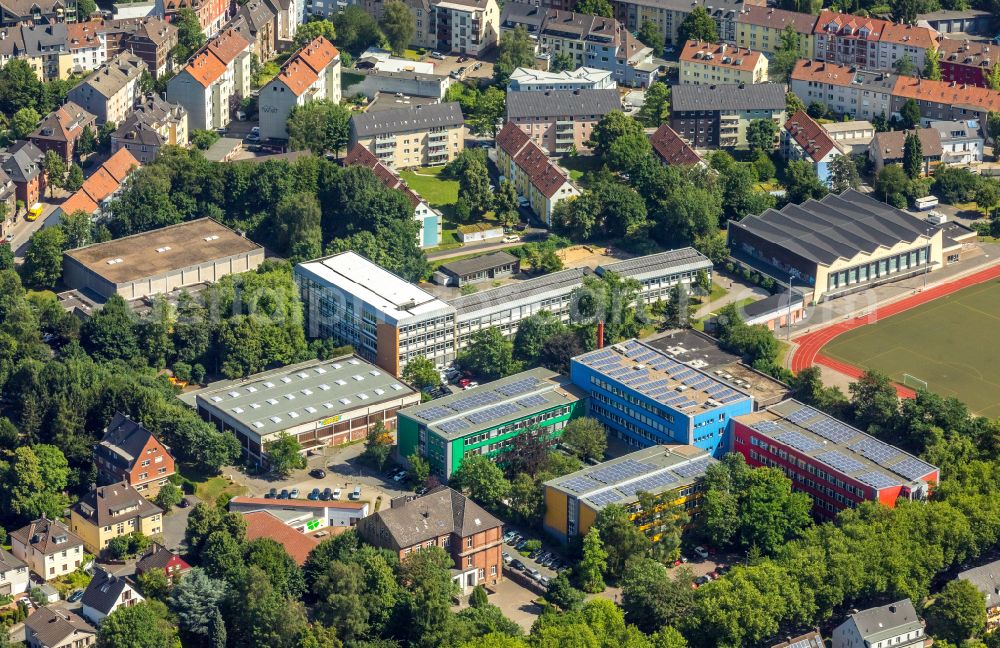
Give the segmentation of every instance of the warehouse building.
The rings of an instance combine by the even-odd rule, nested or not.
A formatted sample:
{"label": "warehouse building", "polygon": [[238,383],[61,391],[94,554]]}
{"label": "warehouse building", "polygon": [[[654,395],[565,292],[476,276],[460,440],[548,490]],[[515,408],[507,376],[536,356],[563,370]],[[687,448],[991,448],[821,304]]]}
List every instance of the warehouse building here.
{"label": "warehouse building", "polygon": [[169,292],[197,284],[215,282],[227,275],[254,270],[264,261],[264,248],[210,218],[202,218],[106,242],[66,251],[63,257],[63,281],[67,286],[99,297],[102,301],[117,293],[128,301]]}
{"label": "warehouse building", "polygon": [[[705,450],[685,445],[656,445],[544,482],[545,507],[544,530],[566,544],[575,536],[584,536],[595,521],[600,510],[612,503],[626,508],[633,523],[654,542],[660,539],[659,527],[663,511],[681,507],[690,518],[697,517],[700,510],[702,489],[701,479],[709,465],[716,461]],[[655,496],[656,506],[651,510],[644,510],[640,503],[639,492]]]}
{"label": "warehouse building", "polygon": [[785,283],[791,278],[794,286],[809,290],[805,298],[811,303],[863,290],[872,286],[937,269],[942,265],[942,234],[939,228],[854,190],[837,195],[828,195],[821,200],[810,200],[800,205],[789,204],[780,210],[769,209],[759,215],[728,223],[728,237],[731,253],[740,261]]}
{"label": "warehouse building", "polygon": [[831,519],[840,511],[870,500],[892,508],[898,499],[924,500],[940,479],[938,468],[796,400],[790,399],[758,412],[732,420],[732,450],[743,455],[751,467],[768,466],[780,469],[792,480],[792,488],[810,495],[814,503],[813,512]]}
{"label": "warehouse building", "polygon": [[589,396],[589,415],[597,419],[626,444],[639,448],[662,444],[684,444],[696,446],[718,458],[729,450],[728,423],[732,417],[750,413],[753,409],[753,398],[749,393],[706,372],[675,360],[659,349],[636,340],[630,340],[575,357],[571,361],[570,373],[573,383]]}
{"label": "warehouse building", "polygon": [[503,465],[505,455],[517,450],[519,444],[528,436],[549,443],[558,438],[569,420],[581,414],[584,408],[581,394],[566,377],[544,368],[537,368],[400,411],[397,415],[398,454],[407,457],[416,453],[426,458],[433,473],[447,480],[459,469],[465,456],[482,454]]}
{"label": "warehouse building", "polygon": [[508,277],[520,272],[520,259],[506,252],[496,252],[467,259],[462,259],[442,264],[433,275],[434,282],[446,286],[463,286]]}
{"label": "warehouse building", "polygon": [[195,394],[195,404],[200,416],[220,429],[234,433],[239,440],[246,456],[262,463],[267,444],[285,434],[295,437],[304,452],[326,445],[336,445],[365,439],[370,426],[381,423],[390,430],[394,429],[398,409],[421,402],[419,393],[392,376],[355,356],[347,356],[331,360],[315,360],[256,374],[242,379],[215,383]]}

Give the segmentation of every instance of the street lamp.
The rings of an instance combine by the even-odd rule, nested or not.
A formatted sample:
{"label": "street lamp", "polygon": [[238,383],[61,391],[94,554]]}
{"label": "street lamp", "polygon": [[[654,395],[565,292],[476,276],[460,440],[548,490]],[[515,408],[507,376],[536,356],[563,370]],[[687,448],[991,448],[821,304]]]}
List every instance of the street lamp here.
{"label": "street lamp", "polygon": [[791,312],[792,296],[792,285],[794,277],[791,273],[789,273],[788,292],[787,318],[786,323],[786,341],[790,341],[790,333],[792,322]]}
{"label": "street lamp", "polygon": [[[925,270],[923,278],[923,290],[927,289],[926,288],[927,275],[929,272],[931,262],[930,251],[932,247],[932,242],[928,247],[927,255],[925,259]],[[930,240],[930,233],[932,228],[926,227],[925,233]]]}

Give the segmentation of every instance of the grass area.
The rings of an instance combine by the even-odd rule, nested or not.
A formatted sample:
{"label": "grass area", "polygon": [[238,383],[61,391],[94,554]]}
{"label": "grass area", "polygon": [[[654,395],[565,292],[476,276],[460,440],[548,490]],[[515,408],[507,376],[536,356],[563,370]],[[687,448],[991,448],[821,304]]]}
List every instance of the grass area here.
{"label": "grass area", "polygon": [[778,354],[775,360],[775,365],[780,366],[785,366],[786,357],[790,349],[790,345],[786,342],[781,340],[777,340],[778,348]]}
{"label": "grass area", "polygon": [[350,95],[349,88],[352,86],[362,82],[366,78],[362,75],[345,70],[341,72],[341,84],[344,96]]}
{"label": "grass area", "polygon": [[438,177],[445,167],[432,167],[428,168],[422,168],[415,171],[401,171],[400,175],[407,184],[427,201],[431,207],[440,210],[449,221],[454,216],[454,205],[457,201],[458,197],[459,182],[455,180],[448,180]]}
{"label": "grass area", "polygon": [[413,61],[419,62],[423,60],[424,56],[415,50],[409,49],[405,49],[403,53],[402,58]]}
{"label": "grass area", "polygon": [[231,496],[243,495],[247,492],[244,486],[231,482],[221,475],[205,475],[185,466],[179,470],[181,476],[194,484],[195,490],[194,494],[200,501],[214,502],[224,494]]}
{"label": "grass area", "polygon": [[840,335],[823,349],[824,355],[862,368],[880,370],[896,381],[912,386],[912,381],[904,382],[904,373],[926,382],[929,390],[944,396],[959,396],[976,414],[993,417],[1000,415],[1000,350],[995,343],[995,332],[1000,324],[1000,280],[993,280],[960,291],[870,325],[861,327]]}
{"label": "grass area", "polygon": [[598,170],[602,166],[598,157],[590,155],[566,156],[558,160],[559,165],[568,171],[571,179],[575,182],[579,182],[585,173]]}
{"label": "grass area", "polygon": [[77,589],[85,589],[93,578],[81,568],[75,571],[52,580],[50,583],[60,594],[64,599]]}
{"label": "grass area", "polygon": [[785,188],[775,179],[773,179],[766,182],[758,182],[756,186],[757,190],[765,192],[780,191]]}

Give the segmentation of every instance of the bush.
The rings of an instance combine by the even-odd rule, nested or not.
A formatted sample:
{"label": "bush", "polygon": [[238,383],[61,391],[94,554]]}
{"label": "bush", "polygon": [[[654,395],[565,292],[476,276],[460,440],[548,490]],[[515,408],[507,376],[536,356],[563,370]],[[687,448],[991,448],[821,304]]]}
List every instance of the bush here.
{"label": "bush", "polygon": [[179,361],[173,365],[173,374],[175,379],[184,382],[190,382],[191,376],[191,366],[187,363]]}
{"label": "bush", "polygon": [[538,551],[542,549],[542,544],[540,540],[534,539],[530,539],[525,542],[523,549],[523,554],[531,555]]}
{"label": "bush", "polygon": [[111,557],[119,560],[134,557],[144,552],[149,546],[151,540],[141,533],[137,531],[114,538],[108,543],[107,552]]}

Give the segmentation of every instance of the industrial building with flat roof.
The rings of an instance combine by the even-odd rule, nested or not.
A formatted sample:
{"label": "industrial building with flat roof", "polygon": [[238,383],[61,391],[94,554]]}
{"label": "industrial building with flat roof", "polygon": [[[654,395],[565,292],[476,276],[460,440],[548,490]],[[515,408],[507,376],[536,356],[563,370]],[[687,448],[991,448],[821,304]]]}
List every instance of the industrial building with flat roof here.
{"label": "industrial building with flat roof", "polygon": [[589,396],[589,414],[600,421],[621,440],[635,448],[661,444],[684,444],[696,446],[720,458],[730,447],[728,439],[728,421],[733,417],[753,411],[753,398],[749,393],[706,372],[675,360],[661,350],[636,340],[627,341],[578,356],[571,360],[570,373],[573,383]]}
{"label": "industrial building with flat roof", "polygon": [[681,506],[690,517],[695,517],[700,507],[701,495],[700,480],[708,466],[716,461],[706,450],[686,445],[656,445],[544,482],[545,514],[544,529],[562,542],[568,542],[576,535],[584,536],[595,521],[600,510],[611,503],[626,507],[634,524],[655,542],[660,539],[656,522],[659,510],[646,511],[640,506],[639,492],[655,496],[658,503],[671,508]]}
{"label": "industrial building with flat roof", "polygon": [[213,383],[193,396],[200,417],[222,430],[234,432],[246,456],[259,462],[265,458],[266,444],[286,434],[296,438],[303,452],[325,445],[335,445],[365,439],[370,426],[381,423],[390,430],[395,427],[395,414],[401,408],[420,402],[419,392],[354,355],[330,360],[313,360],[260,373],[238,380]]}
{"label": "industrial building with flat roof", "polygon": [[462,286],[501,278],[517,274],[520,270],[520,259],[508,253],[501,251],[478,256],[468,259],[460,259],[442,264],[434,274],[433,278],[436,283],[447,286]]}
{"label": "industrial building with flat roof", "polygon": [[942,233],[940,228],[854,190],[849,190],[839,195],[830,194],[818,201],[810,199],[800,205],[788,204],[780,210],[773,209],[728,224],[728,240],[731,252],[737,259],[785,283],[791,278],[796,287],[808,288],[807,301],[813,303],[939,268],[942,263]]}
{"label": "industrial building with flat roof", "polygon": [[397,412],[398,447],[400,456],[409,456],[416,452],[428,460],[432,472],[447,480],[461,467],[464,457],[469,454],[484,455],[502,464],[507,453],[514,451],[526,434],[545,442],[552,442],[559,437],[567,422],[583,412],[582,395],[565,376],[544,368],[536,368]]}
{"label": "industrial building with flat roof", "polygon": [[742,454],[750,466],[768,466],[780,469],[791,479],[793,488],[809,495],[814,503],[813,512],[831,519],[843,509],[856,507],[867,500],[893,508],[897,499],[926,499],[941,477],[938,468],[900,449],[883,442],[814,408],[790,398],[767,409],[732,419],[732,450]]}
{"label": "industrial building with flat roof", "polygon": [[105,300],[116,293],[128,301],[170,292],[186,286],[217,281],[224,276],[253,270],[264,261],[264,248],[209,218],[202,218],[106,242],[66,251],[63,257],[63,281],[69,287],[93,294]]}

